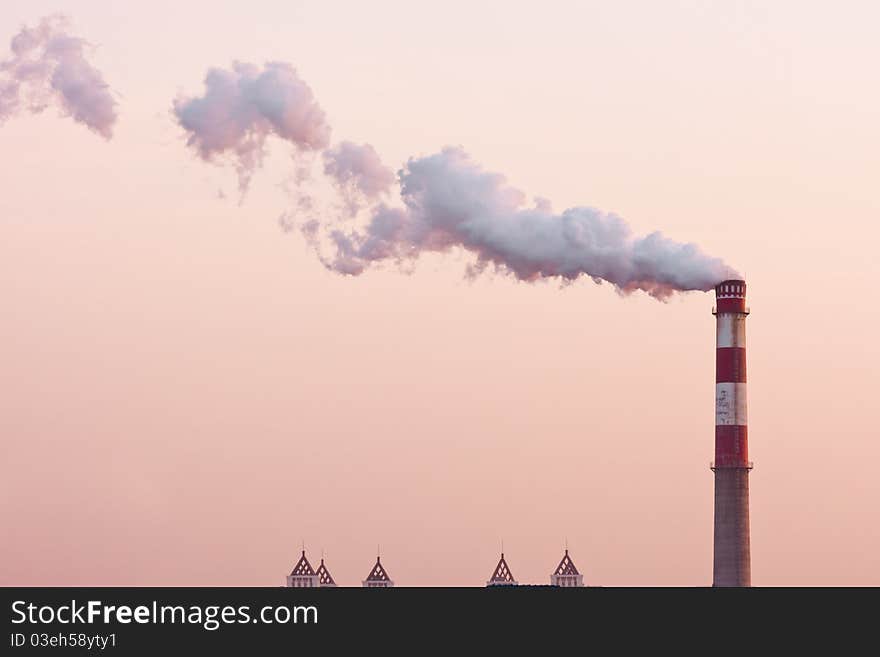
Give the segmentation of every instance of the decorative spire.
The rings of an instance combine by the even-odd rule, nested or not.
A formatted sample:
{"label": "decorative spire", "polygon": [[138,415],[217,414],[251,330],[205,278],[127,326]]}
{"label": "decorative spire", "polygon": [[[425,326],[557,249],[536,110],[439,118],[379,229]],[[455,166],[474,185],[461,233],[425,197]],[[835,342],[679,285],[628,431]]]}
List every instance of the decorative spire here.
{"label": "decorative spire", "polygon": [[318,586],[337,586],[329,571],[325,565],[323,557],[322,558],[319,567],[316,572],[318,579]]}
{"label": "decorative spire", "polygon": [[578,575],[580,574],[569,555],[568,549],[566,547],[564,555],[557,568],[554,572],[555,575]]}
{"label": "decorative spire", "polygon": [[555,570],[550,577],[551,585],[565,587],[583,587],[583,577],[579,572],[569,555],[567,544],[564,555]]}
{"label": "decorative spire", "polygon": [[499,561],[493,574],[489,581],[487,582],[487,586],[510,585],[518,585],[505,559],[504,553],[502,552]]}
{"label": "decorative spire", "polygon": [[375,565],[368,576],[365,581],[370,582],[391,582],[390,578],[382,565],[381,565],[379,556],[377,556],[377,560]]}
{"label": "decorative spire", "polygon": [[306,557],[305,550],[302,550],[302,556],[290,574],[292,576],[314,576],[315,572]]}

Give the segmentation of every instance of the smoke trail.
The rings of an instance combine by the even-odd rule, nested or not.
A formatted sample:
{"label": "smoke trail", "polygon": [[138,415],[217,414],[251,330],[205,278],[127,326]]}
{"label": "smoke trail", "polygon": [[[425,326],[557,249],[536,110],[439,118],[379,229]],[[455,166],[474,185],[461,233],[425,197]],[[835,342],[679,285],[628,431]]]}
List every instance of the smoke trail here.
{"label": "smoke trail", "polygon": [[116,103],[101,73],[86,60],[87,42],[69,34],[69,20],[63,16],[51,16],[42,19],[35,28],[24,27],[11,41],[12,58],[0,62],[0,123],[24,109],[38,114],[51,104],[57,104],[62,112],[109,140],[116,120]]}
{"label": "smoke trail", "polygon": [[327,150],[323,153],[324,165],[324,173],[333,180],[346,205],[350,216],[355,216],[363,204],[373,200],[388,191],[395,180],[394,172],[384,165],[373,147],[368,144],[359,145],[348,141],[343,141],[335,147]]}
{"label": "smoke trail", "polygon": [[319,151],[328,145],[330,130],[323,111],[315,100],[311,90],[290,64],[270,61],[262,68],[246,63],[234,62],[230,70],[211,68],[205,79],[205,94],[200,97],[178,97],[173,104],[173,113],[188,135],[187,143],[206,161],[211,161],[222,155],[230,155],[235,159],[241,192],[246,190],[253,172],[261,165],[266,138],[273,134],[292,144],[300,151]]}
{"label": "smoke trail", "polygon": [[[445,252],[457,246],[476,255],[476,261],[468,270],[474,276],[490,265],[526,281],[550,278],[573,280],[585,274],[597,282],[608,281],[624,293],[640,289],[661,300],[676,291],[707,290],[734,273],[721,260],[704,255],[696,245],[678,243],[657,232],[636,238],[622,218],[587,207],[573,207],[555,215],[546,200],[527,207],[524,193],[508,185],[502,175],[485,171],[459,148],[447,148],[439,153],[409,161],[399,173],[403,208],[380,204],[372,213],[366,228],[346,231],[327,225],[335,256],[321,259],[330,270],[356,276],[375,263],[388,260],[404,264],[417,258],[423,252]],[[315,226],[309,226],[311,243],[315,244]]]}
{"label": "smoke trail", "polygon": [[[284,232],[298,228],[328,270],[347,275],[359,275],[374,264],[391,261],[408,272],[422,253],[462,249],[476,256],[467,273],[473,277],[490,267],[525,281],[554,278],[569,282],[586,275],[598,283],[606,280],[623,293],[640,290],[662,300],[677,291],[706,290],[737,274],[719,259],[704,255],[696,245],[676,242],[656,232],[638,238],[620,217],[587,207],[574,207],[555,214],[547,201],[539,200],[530,207],[523,192],[509,185],[502,175],[486,171],[459,148],[447,148],[431,156],[410,159],[399,173],[401,206],[379,201],[395,181],[392,173],[381,161],[373,146],[345,141],[329,149],[329,127],[310,90],[289,64],[271,63],[262,68],[236,62],[231,70],[210,69],[204,97],[174,101],[174,113],[189,135],[188,143],[207,161],[220,154],[232,154],[237,160],[242,190],[260,162],[266,138],[272,133],[292,143],[298,151],[321,152],[326,176],[348,211],[342,218],[335,212],[320,212],[303,188],[302,166],[296,177],[295,207],[277,219]],[[369,206],[369,217],[364,227],[353,227],[349,220]],[[323,249],[329,242],[333,255],[326,256]]]}

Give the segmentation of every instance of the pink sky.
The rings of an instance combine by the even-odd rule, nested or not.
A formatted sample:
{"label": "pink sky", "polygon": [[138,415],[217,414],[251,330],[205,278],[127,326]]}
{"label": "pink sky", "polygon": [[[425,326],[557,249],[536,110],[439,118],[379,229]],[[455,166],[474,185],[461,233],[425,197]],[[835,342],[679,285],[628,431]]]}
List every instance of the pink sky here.
{"label": "pink sky", "polygon": [[410,277],[388,268],[348,279],[325,271],[296,233],[284,234],[275,221],[291,204],[280,184],[292,173],[288,147],[276,139],[244,202],[237,205],[235,172],[194,158],[169,112],[178,92],[199,93],[207,67],[274,60],[294,63],[327,113],[336,138],[370,142],[391,166],[453,143],[527,193],[552,199],[555,207],[590,205],[622,215],[640,235],[657,229],[726,259],[748,278],[752,576],[754,585],[880,585],[880,443],[875,425],[880,306],[876,303],[880,157],[879,6],[855,1],[821,9],[795,2],[543,2],[527,8],[500,2],[273,2],[257,0],[231,8],[213,3],[6,0],[0,8],[0,59],[18,28],[56,10],[69,12],[76,33],[98,45],[92,59],[117,94],[119,121],[109,143],[52,110],[0,124],[0,448],[0,585],[281,585],[304,540],[314,565],[323,551],[339,584],[358,585],[373,564],[378,543],[390,575],[399,585],[480,585],[491,575],[502,539],[511,569],[520,582],[547,583],[567,544],[587,583],[603,585],[705,585],[711,583],[715,345],[712,295],[692,293],[662,304],[640,294],[621,299],[610,286],[527,284],[496,276],[464,281],[465,254],[424,257]]}

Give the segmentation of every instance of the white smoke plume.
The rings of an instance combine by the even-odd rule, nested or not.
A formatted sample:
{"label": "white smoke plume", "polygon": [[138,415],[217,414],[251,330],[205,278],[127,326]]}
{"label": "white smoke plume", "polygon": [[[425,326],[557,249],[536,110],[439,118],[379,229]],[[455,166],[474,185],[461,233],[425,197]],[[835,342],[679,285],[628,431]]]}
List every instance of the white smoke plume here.
{"label": "white smoke plume", "polygon": [[323,153],[324,173],[331,178],[342,196],[350,216],[355,216],[364,204],[374,200],[387,192],[396,179],[393,171],[384,165],[374,148],[368,144],[359,145],[349,141],[344,141]]}
{"label": "white smoke plume", "polygon": [[291,65],[280,62],[270,62],[261,68],[250,63],[234,62],[230,69],[211,68],[206,76],[204,96],[196,97],[178,97],[173,104],[173,113],[188,135],[187,142],[205,161],[212,161],[221,156],[232,156],[236,162],[240,191],[245,192],[254,171],[261,165],[267,136],[274,135],[292,144],[297,151],[306,152],[324,149],[329,145],[330,127],[310,88]]}
{"label": "white smoke plume", "polygon": [[[399,175],[403,208],[380,204],[373,210],[366,228],[346,231],[334,226],[325,227],[336,250],[333,257],[321,259],[331,271],[357,276],[371,265],[387,260],[407,266],[423,252],[445,252],[457,246],[477,256],[469,271],[473,276],[491,265],[524,281],[553,278],[571,281],[583,275],[613,284],[621,293],[642,290],[662,300],[676,291],[710,290],[719,282],[736,274],[722,260],[704,255],[696,245],[676,242],[657,232],[636,238],[622,218],[587,207],[572,207],[556,215],[544,199],[529,207],[522,191],[508,185],[503,175],[485,171],[460,148],[447,148],[437,154],[409,160]],[[309,225],[307,237],[315,244],[315,225]]]}
{"label": "white smoke plume", "polygon": [[86,55],[90,47],[87,42],[69,33],[69,20],[63,15],[44,17],[36,27],[23,27],[12,39],[10,45],[12,56],[0,62],[0,123],[24,109],[35,114],[54,104],[66,115],[107,139],[111,138],[116,118],[116,103],[102,74],[87,61]]}
{"label": "white smoke plume", "polygon": [[[278,217],[278,224],[286,233],[298,228],[328,270],[354,276],[379,263],[391,262],[408,273],[422,253],[462,249],[476,257],[467,272],[473,277],[489,267],[527,281],[550,279],[572,281],[586,275],[598,283],[607,281],[623,294],[640,289],[661,300],[677,291],[710,290],[720,281],[737,275],[722,260],[706,255],[694,244],[676,242],[657,232],[637,237],[620,217],[588,207],[574,207],[555,214],[547,200],[539,199],[529,206],[524,193],[508,184],[502,175],[486,171],[459,148],[448,148],[430,156],[410,159],[398,174],[401,206],[393,206],[382,200],[395,180],[372,146],[344,141],[329,149],[330,126],[308,87],[289,64],[269,63],[263,68],[236,62],[231,70],[211,69],[205,79],[206,93],[200,98],[178,98],[173,107],[178,120],[188,134],[188,143],[205,161],[229,153],[236,158],[242,190],[261,161],[265,139],[272,133],[294,145],[297,152],[322,154],[324,174],[344,203],[347,213],[321,211],[304,190],[304,166],[293,177],[295,207]],[[365,227],[347,221],[369,208]],[[329,242],[332,255],[324,254]]]}

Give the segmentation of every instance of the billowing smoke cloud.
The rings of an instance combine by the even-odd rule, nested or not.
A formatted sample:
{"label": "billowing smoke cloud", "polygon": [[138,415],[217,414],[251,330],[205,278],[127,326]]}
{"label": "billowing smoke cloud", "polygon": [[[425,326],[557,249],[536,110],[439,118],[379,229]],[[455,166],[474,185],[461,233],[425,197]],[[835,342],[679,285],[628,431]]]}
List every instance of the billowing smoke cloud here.
{"label": "billowing smoke cloud", "polygon": [[[467,270],[472,277],[489,268],[526,280],[553,279],[572,281],[586,275],[598,283],[609,282],[623,294],[640,289],[661,300],[677,291],[708,290],[723,279],[737,275],[719,259],[707,256],[696,245],[676,242],[657,232],[637,237],[620,217],[588,207],[574,207],[555,214],[547,201],[539,199],[529,206],[524,193],[508,184],[502,175],[484,170],[459,148],[449,148],[430,156],[410,159],[398,174],[401,205],[391,205],[382,198],[396,180],[372,146],[344,141],[329,149],[329,126],[309,87],[299,77],[292,66],[273,62],[262,68],[236,62],[231,70],[212,69],[205,80],[206,92],[201,98],[178,98],[173,111],[189,135],[188,142],[204,160],[231,153],[236,159],[243,191],[261,159],[265,140],[272,133],[294,145],[296,151],[321,152],[324,174],[347,208],[345,213],[321,211],[303,188],[306,177],[302,166],[294,178],[294,207],[280,216],[277,223],[286,233],[298,228],[328,270],[357,276],[375,264],[390,262],[409,272],[422,253],[463,249],[476,257]],[[349,222],[368,207],[365,225]]]}
{"label": "billowing smoke cloud", "polygon": [[245,191],[253,173],[261,164],[267,136],[274,135],[290,143],[300,152],[323,150],[329,145],[330,127],[310,88],[291,65],[272,61],[261,68],[249,63],[235,62],[230,70],[215,68],[210,69],[205,79],[205,93],[200,97],[178,97],[173,104],[173,113],[188,135],[187,143],[206,161],[213,161],[219,156],[230,155],[235,159],[241,192]]}
{"label": "billowing smoke cloud", "polygon": [[35,28],[24,27],[11,40],[12,57],[0,62],[0,123],[23,109],[37,114],[54,103],[65,114],[107,139],[111,137],[116,118],[116,103],[101,73],[88,62],[85,55],[90,46],[87,42],[69,34],[69,20],[62,16],[50,16],[42,19]]}
{"label": "billowing smoke cloud", "polygon": [[324,173],[332,179],[344,200],[350,216],[355,216],[364,203],[374,200],[388,191],[395,180],[394,172],[383,164],[375,149],[369,144],[359,145],[349,141],[343,141],[333,148],[325,151],[323,155],[324,165]]}
{"label": "billowing smoke cloud", "polygon": [[[587,207],[573,207],[556,215],[545,200],[527,207],[524,193],[508,185],[502,175],[485,171],[459,148],[448,148],[437,154],[410,160],[399,174],[403,207],[376,206],[365,229],[345,231],[333,225],[326,227],[336,255],[321,259],[330,270],[356,276],[375,263],[389,260],[404,265],[424,252],[445,252],[457,246],[476,255],[476,261],[469,270],[473,276],[491,265],[524,281],[552,278],[572,280],[585,275],[597,282],[608,281],[624,293],[640,289],[658,298],[668,297],[673,291],[706,290],[735,273],[720,260],[703,254],[696,245],[678,243],[656,232],[636,238],[622,218]],[[309,223],[306,235],[314,245],[316,227]]]}

